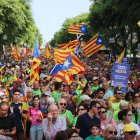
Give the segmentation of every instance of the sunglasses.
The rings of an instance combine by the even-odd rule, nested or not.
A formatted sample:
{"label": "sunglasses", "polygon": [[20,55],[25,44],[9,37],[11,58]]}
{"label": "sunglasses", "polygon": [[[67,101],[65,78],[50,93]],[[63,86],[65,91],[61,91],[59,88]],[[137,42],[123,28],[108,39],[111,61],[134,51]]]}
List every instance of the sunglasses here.
{"label": "sunglasses", "polygon": [[105,114],[108,112],[106,111],[102,111],[99,113]]}
{"label": "sunglasses", "polygon": [[132,131],[127,133],[129,133],[129,135],[136,135],[138,133],[136,131]]}
{"label": "sunglasses", "polygon": [[135,98],[139,98],[140,96],[134,96]]}
{"label": "sunglasses", "polygon": [[112,134],[117,135],[117,131],[109,131],[109,134]]}
{"label": "sunglasses", "polygon": [[99,107],[95,107],[99,110],[101,108]]}
{"label": "sunglasses", "polygon": [[122,95],[124,93],[119,92],[116,94]]}
{"label": "sunglasses", "polygon": [[79,111],[82,110],[81,111],[86,109],[83,109],[85,108],[81,109],[79,109]]}
{"label": "sunglasses", "polygon": [[66,103],[60,103],[61,107],[62,105],[65,106],[66,106]]}

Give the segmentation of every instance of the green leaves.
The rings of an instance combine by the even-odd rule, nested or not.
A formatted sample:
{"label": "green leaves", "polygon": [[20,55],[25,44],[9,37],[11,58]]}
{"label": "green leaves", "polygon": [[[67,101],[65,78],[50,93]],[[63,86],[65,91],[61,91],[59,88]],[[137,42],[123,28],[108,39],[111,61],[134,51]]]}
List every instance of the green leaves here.
{"label": "green leaves", "polygon": [[[40,39],[40,43],[42,43],[42,39],[40,34],[36,26],[32,17],[31,9],[30,5],[29,0],[1,0],[0,5],[0,45],[7,44],[7,45],[11,44],[15,42],[20,45],[24,43],[28,44],[29,46],[33,47],[33,46],[35,42],[35,36],[38,31],[41,41]],[[7,40],[6,41],[2,39],[5,34],[7,36]]]}

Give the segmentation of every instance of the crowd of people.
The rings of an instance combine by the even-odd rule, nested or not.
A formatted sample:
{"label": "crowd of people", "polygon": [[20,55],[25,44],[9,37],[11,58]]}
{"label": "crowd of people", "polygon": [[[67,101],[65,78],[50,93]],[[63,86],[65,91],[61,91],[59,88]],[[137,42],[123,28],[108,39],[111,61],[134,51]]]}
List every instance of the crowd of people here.
{"label": "crowd of people", "polygon": [[[30,76],[30,70],[32,66],[32,59],[28,57],[19,62],[15,61],[10,55],[1,61],[5,64],[5,68],[1,71],[0,92],[0,140],[140,140],[140,67],[131,65],[131,69],[129,77],[128,86],[126,87],[113,87],[111,84],[112,64],[103,63],[105,62],[100,59],[87,58],[81,57],[80,59],[83,63],[85,67],[85,74],[74,74],[72,83],[69,85],[63,82],[57,82],[55,78],[49,76],[49,74],[54,65],[54,61],[47,61],[45,58],[41,57],[40,74],[40,80],[34,82],[32,86],[29,86]],[[16,75],[16,78],[12,78]]]}

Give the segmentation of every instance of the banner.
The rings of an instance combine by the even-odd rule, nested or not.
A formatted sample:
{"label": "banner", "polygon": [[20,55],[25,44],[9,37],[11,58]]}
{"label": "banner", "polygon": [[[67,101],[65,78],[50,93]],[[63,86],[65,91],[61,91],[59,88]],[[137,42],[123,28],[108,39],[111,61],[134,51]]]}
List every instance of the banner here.
{"label": "banner", "polygon": [[128,63],[128,57],[124,57],[122,60],[122,63]]}
{"label": "banner", "polygon": [[129,74],[130,70],[130,64],[122,63],[114,63],[113,67],[112,76],[112,86],[117,87],[115,86],[122,87],[127,87],[128,83]]}

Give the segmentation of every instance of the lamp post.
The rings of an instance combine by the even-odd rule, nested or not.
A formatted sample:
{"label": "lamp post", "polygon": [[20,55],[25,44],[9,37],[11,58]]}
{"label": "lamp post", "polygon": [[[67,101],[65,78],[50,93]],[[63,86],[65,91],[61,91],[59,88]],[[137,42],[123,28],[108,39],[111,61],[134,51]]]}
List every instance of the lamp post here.
{"label": "lamp post", "polygon": [[112,53],[114,57],[114,58],[116,62],[116,53],[115,42],[115,38],[114,37],[110,37],[109,39],[109,43],[111,46]]}
{"label": "lamp post", "polygon": [[7,35],[3,35],[3,41],[4,39],[3,48],[3,59],[6,55],[6,50],[5,45],[4,45],[7,39]]}

